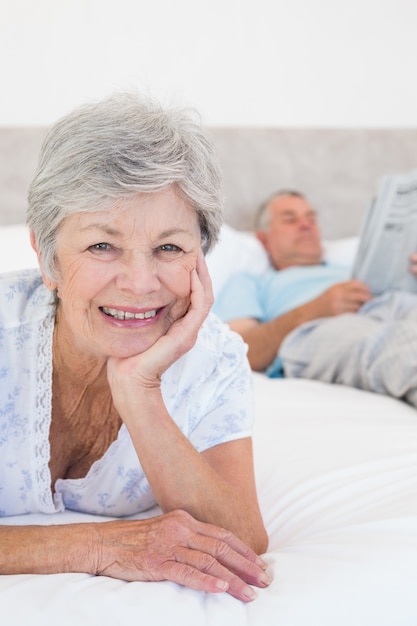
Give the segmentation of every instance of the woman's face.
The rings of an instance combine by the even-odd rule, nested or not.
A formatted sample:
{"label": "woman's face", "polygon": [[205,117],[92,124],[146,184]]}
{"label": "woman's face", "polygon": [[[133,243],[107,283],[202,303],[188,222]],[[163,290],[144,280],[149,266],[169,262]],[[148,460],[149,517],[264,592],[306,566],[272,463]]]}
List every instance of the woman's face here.
{"label": "woman's face", "polygon": [[173,187],[163,191],[147,194],[139,194],[132,198],[120,201],[112,209],[89,213],[77,213],[66,219],[58,231],[57,242],[58,278],[56,283],[47,283],[50,288],[56,288],[59,300],[58,309],[58,329],[70,340],[72,345],[86,356],[103,357],[114,356],[123,358],[145,351],[167,332],[173,322],[184,315],[190,303],[190,273],[195,266],[200,247],[200,231],[197,215]]}

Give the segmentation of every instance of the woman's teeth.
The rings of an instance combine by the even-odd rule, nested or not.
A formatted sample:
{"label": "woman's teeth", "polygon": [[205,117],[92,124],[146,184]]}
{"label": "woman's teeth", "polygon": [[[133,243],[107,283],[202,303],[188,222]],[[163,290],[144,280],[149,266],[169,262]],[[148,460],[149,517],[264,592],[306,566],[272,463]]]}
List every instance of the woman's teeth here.
{"label": "woman's teeth", "polygon": [[152,310],[141,313],[134,313],[106,307],[102,307],[101,309],[105,314],[120,320],[142,319],[146,319],[151,318],[156,316],[156,310]]}

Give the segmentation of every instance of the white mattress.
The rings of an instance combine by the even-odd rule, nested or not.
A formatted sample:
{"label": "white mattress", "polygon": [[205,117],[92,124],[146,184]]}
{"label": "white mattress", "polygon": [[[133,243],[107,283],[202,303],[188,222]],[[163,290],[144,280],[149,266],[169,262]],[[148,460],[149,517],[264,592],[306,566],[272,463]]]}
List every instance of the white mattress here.
{"label": "white mattress", "polygon": [[[396,400],[349,388],[302,380],[272,380],[255,373],[257,419],[254,436],[256,474],[260,503],[270,538],[270,545],[266,558],[275,579],[268,589],[258,591],[258,597],[250,604],[241,603],[226,594],[208,595],[167,582],[126,582],[81,574],[41,575],[0,576],[0,604],[3,624],[8,625],[77,626],[138,624],[196,626],[371,626],[415,626],[417,622],[417,417],[414,409]],[[54,516],[25,516],[0,520],[2,524],[63,523],[98,519],[68,512]]]}

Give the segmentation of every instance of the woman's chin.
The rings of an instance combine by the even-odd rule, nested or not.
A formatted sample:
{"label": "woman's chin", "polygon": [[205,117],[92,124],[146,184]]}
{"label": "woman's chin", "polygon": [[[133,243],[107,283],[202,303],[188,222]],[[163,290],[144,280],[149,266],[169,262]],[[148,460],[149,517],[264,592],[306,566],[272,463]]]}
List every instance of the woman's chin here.
{"label": "woman's chin", "polygon": [[97,348],[108,357],[120,358],[121,359],[133,357],[143,353],[150,349],[162,336],[166,334],[171,323],[168,324],[166,320],[162,320],[159,324],[150,325],[146,328],[140,325],[137,329],[130,327],[123,330],[119,327],[108,332],[101,333],[101,335],[96,334],[96,339],[101,336],[101,341],[96,341]]}
{"label": "woman's chin", "polygon": [[123,344],[115,345],[115,344],[111,346],[108,352],[107,357],[111,357],[119,359],[127,359],[138,355],[143,353],[147,350],[152,347],[156,340],[154,341],[129,342],[129,344],[121,343]]}

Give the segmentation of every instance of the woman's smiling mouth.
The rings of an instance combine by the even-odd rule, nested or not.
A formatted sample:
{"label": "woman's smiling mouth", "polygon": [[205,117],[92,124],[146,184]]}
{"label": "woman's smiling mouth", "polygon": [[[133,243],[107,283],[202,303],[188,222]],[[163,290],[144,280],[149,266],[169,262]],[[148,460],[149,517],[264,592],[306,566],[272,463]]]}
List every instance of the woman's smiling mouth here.
{"label": "woman's smiling mouth", "polygon": [[156,316],[157,310],[155,309],[144,312],[136,313],[121,310],[107,307],[100,307],[100,310],[108,316],[120,320],[131,320],[135,319],[142,320],[152,318]]}

